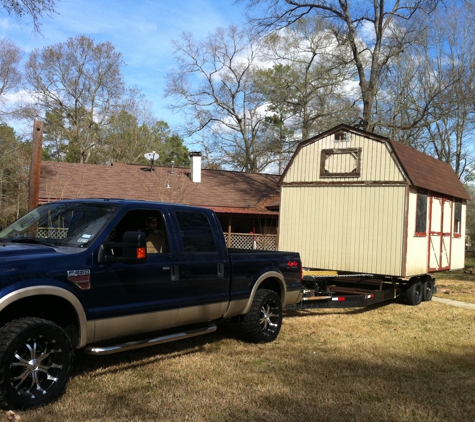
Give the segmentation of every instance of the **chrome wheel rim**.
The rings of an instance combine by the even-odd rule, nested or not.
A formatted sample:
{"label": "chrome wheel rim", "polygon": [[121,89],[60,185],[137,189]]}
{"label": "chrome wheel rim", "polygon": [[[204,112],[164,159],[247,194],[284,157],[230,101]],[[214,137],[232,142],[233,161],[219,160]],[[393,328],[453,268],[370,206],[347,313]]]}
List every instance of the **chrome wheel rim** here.
{"label": "chrome wheel rim", "polygon": [[279,326],[278,322],[280,317],[279,310],[277,306],[271,302],[267,302],[261,307],[261,311],[260,326],[263,333],[269,331],[274,332]]}
{"label": "chrome wheel rim", "polygon": [[57,385],[63,368],[61,361],[62,350],[57,344],[56,340],[43,336],[28,338],[13,354],[9,368],[10,376],[10,385],[19,395],[34,399],[46,394]]}

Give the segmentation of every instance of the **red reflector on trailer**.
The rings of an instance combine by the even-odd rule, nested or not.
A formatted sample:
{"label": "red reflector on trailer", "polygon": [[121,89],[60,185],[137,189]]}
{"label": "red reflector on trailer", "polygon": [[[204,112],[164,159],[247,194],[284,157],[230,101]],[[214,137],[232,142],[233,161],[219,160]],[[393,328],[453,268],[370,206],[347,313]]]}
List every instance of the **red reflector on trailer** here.
{"label": "red reflector on trailer", "polygon": [[332,301],[344,301],[347,299],[344,297],[332,297]]}

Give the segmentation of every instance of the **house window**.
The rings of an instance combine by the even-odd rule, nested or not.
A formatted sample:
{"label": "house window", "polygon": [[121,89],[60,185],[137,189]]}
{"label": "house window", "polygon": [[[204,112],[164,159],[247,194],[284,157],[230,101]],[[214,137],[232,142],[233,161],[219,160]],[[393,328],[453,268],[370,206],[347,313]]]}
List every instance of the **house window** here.
{"label": "house window", "polygon": [[455,200],[454,205],[454,237],[459,237],[461,236],[462,216],[462,204],[461,200]]}
{"label": "house window", "polygon": [[417,198],[417,206],[416,221],[416,225],[415,236],[426,236],[427,218],[427,191],[418,191]]}
{"label": "house window", "polygon": [[320,177],[360,177],[361,152],[361,148],[347,148],[345,149],[326,149],[322,150],[321,154]]}

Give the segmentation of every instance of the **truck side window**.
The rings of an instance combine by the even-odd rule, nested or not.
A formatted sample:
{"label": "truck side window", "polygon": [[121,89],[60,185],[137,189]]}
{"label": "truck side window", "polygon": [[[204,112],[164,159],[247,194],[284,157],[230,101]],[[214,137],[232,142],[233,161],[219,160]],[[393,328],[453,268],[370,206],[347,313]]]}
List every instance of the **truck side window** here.
{"label": "truck side window", "polygon": [[183,212],[176,212],[176,216],[180,230],[183,246],[185,252],[216,252],[217,250],[211,226],[205,213],[193,212]]}
{"label": "truck side window", "polygon": [[[163,216],[158,210],[135,210],[127,213],[110,233],[109,236],[109,240],[113,241],[120,242],[124,233],[127,231],[142,231],[146,233],[147,239],[147,253],[151,254],[160,253],[165,253],[169,252],[169,243]],[[120,255],[120,250],[118,252]]]}

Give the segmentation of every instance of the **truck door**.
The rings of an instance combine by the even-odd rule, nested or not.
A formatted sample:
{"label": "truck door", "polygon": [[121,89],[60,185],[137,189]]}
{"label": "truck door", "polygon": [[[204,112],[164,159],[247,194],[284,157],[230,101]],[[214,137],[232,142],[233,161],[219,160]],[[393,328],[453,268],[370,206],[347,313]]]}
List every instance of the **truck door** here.
{"label": "truck door", "polygon": [[180,309],[177,320],[179,325],[196,322],[213,320],[222,317],[228,304],[229,274],[229,262],[223,236],[223,242],[219,244],[219,239],[215,239],[215,233],[221,233],[221,229],[217,226],[216,221],[211,221],[206,213],[197,211],[180,211],[175,211],[175,217],[179,231],[177,238],[182,242],[179,246],[181,251],[176,261],[173,265],[173,273],[177,284],[182,292]]}
{"label": "truck door", "polygon": [[430,215],[429,238],[429,271],[437,271],[450,269],[451,250],[452,214],[452,201],[442,197],[432,196],[430,203]]}
{"label": "truck door", "polygon": [[[108,240],[120,242],[125,231],[143,231],[147,233],[147,260],[145,264],[129,264],[117,262],[110,264],[102,264],[96,265],[91,279],[94,292],[94,309],[96,316],[96,341],[121,335],[134,334],[167,328],[175,325],[182,294],[180,287],[172,278],[171,270],[174,259],[171,251],[169,235],[165,221],[166,216],[159,210],[155,209],[148,210],[136,210],[128,212],[111,231],[108,236]],[[121,254],[121,249],[113,250],[113,254]]]}

